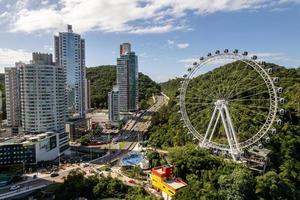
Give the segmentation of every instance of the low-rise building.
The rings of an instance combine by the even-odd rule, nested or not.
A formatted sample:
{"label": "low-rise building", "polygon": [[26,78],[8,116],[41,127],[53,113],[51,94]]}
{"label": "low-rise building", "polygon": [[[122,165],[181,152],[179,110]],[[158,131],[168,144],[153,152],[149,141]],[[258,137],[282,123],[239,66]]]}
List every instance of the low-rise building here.
{"label": "low-rise building", "polygon": [[71,142],[74,142],[78,139],[84,135],[90,130],[91,130],[92,126],[92,122],[91,118],[80,118],[74,119],[76,118],[71,119],[71,117],[65,124],[65,133],[66,131],[69,135],[69,136]]}
{"label": "low-rise building", "polygon": [[159,167],[153,168],[150,175],[152,186],[156,189],[161,191],[163,196],[164,200],[171,200],[172,198],[180,188],[185,187],[187,184],[179,178],[176,178],[173,173],[174,168],[172,167],[174,166],[161,166]]}
{"label": "low-rise building", "polygon": [[14,137],[2,139],[0,143],[0,166],[4,166],[18,164],[33,164],[41,161],[52,160],[56,159],[59,155],[59,147],[58,143],[59,139],[59,134],[52,132],[46,132],[48,133],[34,134],[30,135],[26,135],[22,137]]}

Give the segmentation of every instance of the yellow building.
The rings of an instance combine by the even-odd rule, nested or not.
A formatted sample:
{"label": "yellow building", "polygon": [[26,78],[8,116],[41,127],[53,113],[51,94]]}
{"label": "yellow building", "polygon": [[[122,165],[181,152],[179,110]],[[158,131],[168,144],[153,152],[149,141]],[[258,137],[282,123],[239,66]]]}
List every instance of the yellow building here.
{"label": "yellow building", "polygon": [[180,188],[185,187],[187,184],[179,178],[175,178],[173,174],[173,166],[159,166],[161,167],[157,167],[151,170],[151,175],[150,175],[152,186],[162,192],[162,195],[165,200],[171,200],[172,198]]}

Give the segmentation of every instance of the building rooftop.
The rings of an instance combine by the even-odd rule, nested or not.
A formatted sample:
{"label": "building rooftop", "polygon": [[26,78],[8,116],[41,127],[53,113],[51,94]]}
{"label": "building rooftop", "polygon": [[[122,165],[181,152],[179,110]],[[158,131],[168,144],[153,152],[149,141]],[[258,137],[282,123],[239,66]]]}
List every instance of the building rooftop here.
{"label": "building rooftop", "polygon": [[180,179],[178,178],[174,179],[172,179],[170,180],[164,181],[167,185],[175,190],[177,190],[181,188],[186,186],[188,184],[186,183]]}
{"label": "building rooftop", "polygon": [[45,133],[35,134],[31,134],[19,137],[15,136],[16,137],[5,138],[1,139],[0,142],[0,147],[1,145],[18,144],[32,144],[33,142],[42,140],[54,134],[53,132],[47,132]]}
{"label": "building rooftop", "polygon": [[170,177],[173,173],[173,166],[166,165],[164,166],[160,166],[152,169],[151,173],[152,171],[152,173],[161,177]]}
{"label": "building rooftop", "polygon": [[269,156],[268,155],[271,151],[271,150],[264,148],[261,149],[257,146],[255,146],[249,150],[249,152],[258,156],[265,157]]}

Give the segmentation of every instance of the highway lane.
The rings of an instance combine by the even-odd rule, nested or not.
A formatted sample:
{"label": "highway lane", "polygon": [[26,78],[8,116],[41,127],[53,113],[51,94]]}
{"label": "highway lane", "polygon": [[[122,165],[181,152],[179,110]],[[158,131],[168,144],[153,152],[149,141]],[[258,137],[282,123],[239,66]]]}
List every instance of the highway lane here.
{"label": "highway lane", "polygon": [[0,200],[1,198],[2,200],[1,195],[6,194],[15,193],[17,196],[18,192],[25,190],[29,190],[32,188],[38,187],[39,186],[44,185],[46,186],[54,183],[55,182],[63,182],[63,177],[66,177],[72,169],[78,168],[80,167],[73,167],[71,168],[66,170],[62,170],[58,172],[59,176],[55,177],[50,177],[50,174],[39,174],[39,175],[36,179],[32,179],[15,184],[16,185],[20,186],[20,188],[16,190],[10,190],[10,189],[12,185],[7,186],[3,187],[0,188]]}
{"label": "highway lane", "polygon": [[145,111],[138,116],[136,116],[136,119],[133,119],[128,122],[129,123],[124,126],[126,128],[120,131],[124,133],[121,138],[127,138],[128,141],[132,141],[126,145],[124,149],[120,149],[116,150],[112,153],[103,158],[101,158],[91,163],[96,164],[103,164],[113,162],[119,159],[126,154],[134,149],[134,148],[138,142],[137,140],[138,138],[138,134],[147,131],[147,130],[151,123],[151,119],[152,115],[160,109],[160,108],[168,103],[168,99],[163,95],[158,95],[157,97],[156,95],[156,100],[155,104]]}

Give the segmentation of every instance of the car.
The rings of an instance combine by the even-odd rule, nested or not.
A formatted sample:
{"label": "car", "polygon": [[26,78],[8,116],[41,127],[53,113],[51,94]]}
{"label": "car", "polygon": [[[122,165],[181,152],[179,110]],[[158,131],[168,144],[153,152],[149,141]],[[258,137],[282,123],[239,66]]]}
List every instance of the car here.
{"label": "car", "polygon": [[56,177],[60,175],[56,172],[52,172],[50,175],[50,177]]}
{"label": "car", "polygon": [[136,184],[136,182],[135,181],[131,179],[131,180],[128,181],[128,183],[132,184]]}
{"label": "car", "polygon": [[10,187],[11,192],[12,190],[16,190],[20,188],[20,185],[14,185]]}
{"label": "car", "polygon": [[87,163],[81,163],[80,166],[84,168],[89,166],[89,164]]}

